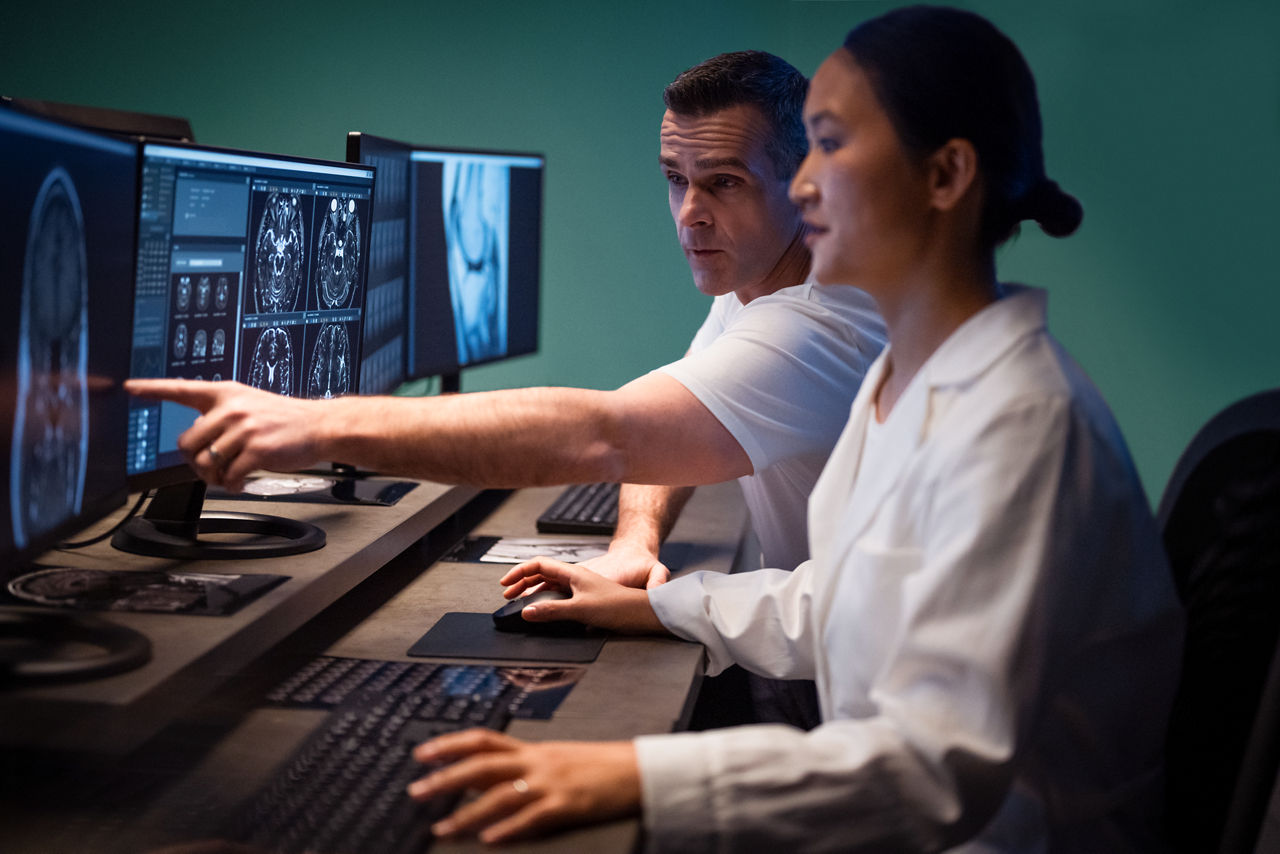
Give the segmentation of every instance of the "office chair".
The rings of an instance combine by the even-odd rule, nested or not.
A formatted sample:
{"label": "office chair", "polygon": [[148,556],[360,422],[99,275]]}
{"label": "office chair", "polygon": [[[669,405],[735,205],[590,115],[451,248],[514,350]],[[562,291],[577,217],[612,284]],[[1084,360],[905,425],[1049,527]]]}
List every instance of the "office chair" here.
{"label": "office chair", "polygon": [[1182,676],[1171,717],[1166,750],[1166,829],[1175,851],[1202,854],[1242,854],[1253,852],[1280,766],[1280,657],[1274,655],[1280,635],[1280,391],[1280,387],[1239,401],[1216,415],[1196,434],[1176,466],[1159,506],[1158,518],[1179,594],[1188,614]]}

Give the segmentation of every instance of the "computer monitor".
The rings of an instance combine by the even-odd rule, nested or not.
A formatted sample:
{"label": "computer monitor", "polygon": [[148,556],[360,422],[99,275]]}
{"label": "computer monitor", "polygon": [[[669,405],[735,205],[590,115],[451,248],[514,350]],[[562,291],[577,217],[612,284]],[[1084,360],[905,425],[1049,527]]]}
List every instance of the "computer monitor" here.
{"label": "computer monitor", "polygon": [[[0,450],[7,464],[8,482],[0,494],[0,579],[7,585],[36,567],[35,561],[52,546],[120,506],[127,494],[124,454],[128,399],[121,385],[128,374],[129,299],[133,280],[134,219],[138,158],[135,144],[0,107],[0,266]],[[0,607],[0,679],[79,678],[117,672],[144,662],[150,650],[144,638],[128,630],[78,615]],[[72,640],[102,646],[107,654],[66,660],[47,654]]]}
{"label": "computer monitor", "polygon": [[408,328],[407,305],[409,266],[408,240],[409,230],[409,148],[399,143],[368,135],[353,133],[348,136],[347,158],[349,162],[370,164],[375,167],[378,175],[373,205],[369,261],[369,280],[360,375],[361,394],[385,394],[394,391],[407,377]]}
{"label": "computer monitor", "polygon": [[[374,169],[368,166],[200,146],[145,142],[142,151],[131,376],[212,380],[233,379],[287,396],[321,398],[358,392]],[[114,540],[119,548],[178,557],[238,557],[296,553],[323,545],[323,533],[296,522],[257,514],[200,513],[204,492],[178,450],[177,440],[199,413],[177,404],[137,399],[130,401],[127,468],[132,487],[187,485],[154,498],[147,514]],[[196,540],[197,533],[247,532],[280,541],[221,543]]]}
{"label": "computer monitor", "polygon": [[178,117],[9,96],[0,96],[0,104],[34,115],[93,130],[98,130],[126,136],[140,136],[178,141],[194,141],[194,136],[189,120]]}
{"label": "computer monitor", "polygon": [[457,387],[460,369],[536,352],[538,344],[543,157],[539,154],[420,146],[361,133],[348,135],[348,161],[377,164],[403,178],[394,194],[403,201],[378,217],[386,216],[386,239],[395,268],[388,271],[387,282],[403,277],[403,352],[406,378],[442,375],[446,391]]}

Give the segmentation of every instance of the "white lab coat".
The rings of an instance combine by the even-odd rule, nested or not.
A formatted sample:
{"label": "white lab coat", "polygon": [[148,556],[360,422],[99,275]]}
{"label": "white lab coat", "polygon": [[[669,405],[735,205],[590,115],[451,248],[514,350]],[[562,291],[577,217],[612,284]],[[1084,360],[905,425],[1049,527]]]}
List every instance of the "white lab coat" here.
{"label": "white lab coat", "polygon": [[1011,287],[1007,295],[965,323],[937,350],[911,382],[884,425],[875,456],[863,460],[864,434],[886,357],[874,363],[809,506],[813,558],[792,573],[768,569],[731,577],[699,573],[649,592],[658,617],[676,634],[706,644],[712,674],[734,661],[771,677],[816,678],[825,722],[809,734],[776,725],[637,739],[650,847],[669,851],[814,851],[1119,852],[1151,850],[1163,736],[1181,649],[1181,614],[1151,515],[1117,428],[1098,393],[1045,330],[1042,292]]}

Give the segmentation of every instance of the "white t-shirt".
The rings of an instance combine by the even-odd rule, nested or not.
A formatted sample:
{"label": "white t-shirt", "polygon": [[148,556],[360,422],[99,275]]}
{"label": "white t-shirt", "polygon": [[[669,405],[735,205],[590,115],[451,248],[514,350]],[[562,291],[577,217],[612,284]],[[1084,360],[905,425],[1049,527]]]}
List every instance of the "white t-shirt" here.
{"label": "white t-shirt", "polygon": [[841,432],[864,374],[885,343],[885,328],[872,299],[856,288],[805,283],[742,304],[735,293],[716,297],[685,358],[658,369],[683,384],[723,424],[749,456],[755,474],[739,479],[762,550],[763,565],[791,569],[808,558],[807,507],[810,493]]}

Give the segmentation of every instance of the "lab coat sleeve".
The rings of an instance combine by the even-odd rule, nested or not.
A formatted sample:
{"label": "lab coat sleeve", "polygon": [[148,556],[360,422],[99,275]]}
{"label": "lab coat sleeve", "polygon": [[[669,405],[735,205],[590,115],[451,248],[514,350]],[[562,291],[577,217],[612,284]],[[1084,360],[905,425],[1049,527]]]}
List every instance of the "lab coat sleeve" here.
{"label": "lab coat sleeve", "polygon": [[[637,739],[647,836],[651,849],[666,851],[938,851],[957,844],[980,831],[1007,797],[1020,749],[1052,691],[1052,643],[1088,645],[1072,630],[1052,638],[1051,605],[1042,600],[1050,575],[1074,568],[1072,557],[1105,550],[1108,507],[1089,504],[1098,476],[1087,426],[1072,423],[1069,402],[1052,399],[1010,410],[939,441],[943,454],[906,459],[907,474],[842,564],[824,570],[843,574],[823,634],[824,724],[808,733],[783,727],[747,727]],[[720,590],[705,580],[688,584],[704,596],[701,622],[665,602],[658,615],[679,623],[678,633],[707,642],[716,662],[769,645],[753,643],[756,612],[737,614],[746,597],[719,602]],[[874,618],[888,608],[886,649],[868,684],[859,686],[855,660],[863,651],[842,645],[841,624]],[[860,553],[891,552],[899,577],[861,586],[842,583],[858,575]],[[806,635],[778,615],[773,641]],[[766,592],[781,578],[757,585]],[[708,637],[723,629],[733,637]],[[1081,584],[1093,582],[1086,567]],[[774,592],[772,602],[791,601]]]}
{"label": "lab coat sleeve", "polygon": [[650,602],[661,622],[677,636],[704,644],[708,653],[707,675],[715,675],[735,663],[755,673],[777,679],[814,679],[811,607],[812,599],[806,563],[791,572],[775,569],[763,569],[732,575],[698,572],[650,590]]}

